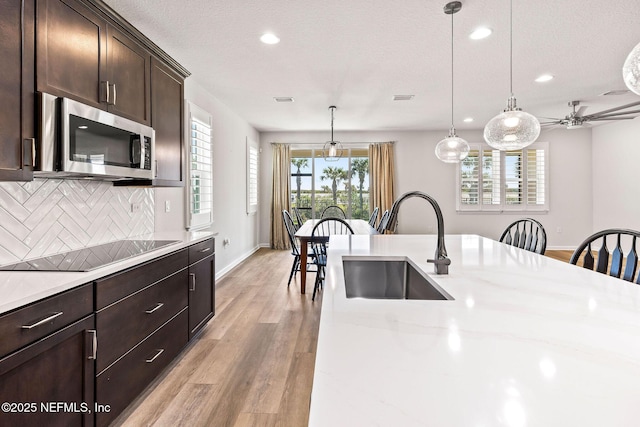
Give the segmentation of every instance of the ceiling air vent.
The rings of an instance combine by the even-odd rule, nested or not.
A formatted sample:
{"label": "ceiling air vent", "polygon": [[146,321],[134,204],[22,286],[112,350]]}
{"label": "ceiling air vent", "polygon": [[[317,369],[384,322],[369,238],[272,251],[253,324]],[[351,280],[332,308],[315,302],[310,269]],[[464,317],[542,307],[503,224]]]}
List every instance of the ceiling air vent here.
{"label": "ceiling air vent", "polygon": [[414,97],[414,95],[394,95],[393,98],[394,101],[408,101],[413,99]]}
{"label": "ceiling air vent", "polygon": [[274,97],[274,100],[277,102],[281,103],[294,102],[294,98],[292,97]]}

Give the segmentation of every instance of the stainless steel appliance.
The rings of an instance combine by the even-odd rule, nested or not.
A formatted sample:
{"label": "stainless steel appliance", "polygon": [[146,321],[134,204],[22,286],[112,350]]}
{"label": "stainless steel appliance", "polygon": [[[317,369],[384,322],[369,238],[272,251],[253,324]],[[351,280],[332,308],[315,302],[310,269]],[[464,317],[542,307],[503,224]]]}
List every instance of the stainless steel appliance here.
{"label": "stainless steel appliance", "polygon": [[9,265],[0,266],[0,271],[50,271],[83,272],[88,271],[147,252],[178,242],[173,240],[120,240],[99,245],[24,261]]}
{"label": "stainless steel appliance", "polygon": [[44,177],[88,177],[108,180],[133,179],[153,179],[155,167],[155,131],[150,127],[67,98],[61,98],[45,93],[39,93],[40,125],[38,143],[35,148],[35,176]]}

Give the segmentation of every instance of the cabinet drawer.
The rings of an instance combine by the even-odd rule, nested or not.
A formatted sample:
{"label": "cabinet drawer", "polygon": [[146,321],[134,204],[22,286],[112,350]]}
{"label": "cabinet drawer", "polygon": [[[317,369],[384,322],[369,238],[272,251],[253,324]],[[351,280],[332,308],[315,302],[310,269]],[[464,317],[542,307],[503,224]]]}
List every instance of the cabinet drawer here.
{"label": "cabinet drawer", "polygon": [[193,245],[188,247],[189,255],[189,264],[192,264],[206,257],[211,255],[215,253],[214,244],[214,239],[209,239],[202,242]]}
{"label": "cabinet drawer", "polygon": [[184,269],[96,313],[96,327],[98,331],[101,350],[96,361],[98,373],[102,371],[181,310],[187,306],[188,299],[187,290],[187,270]]}
{"label": "cabinet drawer", "polygon": [[188,255],[187,248],[183,250],[169,254],[96,281],[96,310],[99,310],[182,269],[187,267],[188,263]]}
{"label": "cabinet drawer", "polygon": [[22,308],[4,315],[0,316],[0,357],[4,356],[51,333],[93,312],[93,284],[87,284]]}
{"label": "cabinet drawer", "polygon": [[99,375],[96,380],[96,401],[100,404],[110,405],[110,413],[96,413],[96,425],[101,426],[107,425],[131,403],[160,372],[177,356],[188,340],[188,317],[186,308],[124,357]]}

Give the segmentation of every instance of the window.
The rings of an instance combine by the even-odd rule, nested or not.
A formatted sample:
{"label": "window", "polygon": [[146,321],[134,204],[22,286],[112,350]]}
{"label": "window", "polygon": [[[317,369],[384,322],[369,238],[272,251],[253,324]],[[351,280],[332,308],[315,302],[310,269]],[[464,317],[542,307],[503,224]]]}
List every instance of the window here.
{"label": "window", "polygon": [[458,164],[457,211],[491,211],[495,212],[514,211],[548,211],[548,143],[538,142],[522,150],[500,152],[484,144],[470,144],[470,151],[468,157]]}
{"label": "window", "polygon": [[247,214],[255,213],[257,211],[258,203],[258,170],[259,150],[256,142],[247,138]]}
{"label": "window", "polygon": [[212,143],[211,139],[212,127],[212,118],[207,112],[191,103],[187,103],[188,115],[189,137],[187,162],[189,175],[187,198],[188,213],[187,218],[187,229],[191,230],[208,226],[213,222],[212,215]]}
{"label": "window", "polygon": [[319,218],[326,207],[332,205],[340,206],[349,218],[368,220],[370,214],[369,205],[369,168],[368,147],[356,148],[345,148],[345,155],[336,161],[326,162],[323,157],[321,148],[309,148],[299,149],[291,148],[291,206],[298,208],[304,219]]}

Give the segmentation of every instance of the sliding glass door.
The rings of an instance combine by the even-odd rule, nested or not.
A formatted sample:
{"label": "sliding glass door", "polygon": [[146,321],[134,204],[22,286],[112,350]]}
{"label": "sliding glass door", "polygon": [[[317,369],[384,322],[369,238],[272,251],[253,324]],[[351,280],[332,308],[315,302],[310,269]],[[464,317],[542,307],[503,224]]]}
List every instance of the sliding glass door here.
{"label": "sliding glass door", "polygon": [[323,210],[328,206],[337,205],[345,211],[347,218],[362,219],[368,220],[370,214],[369,203],[369,171],[368,148],[347,148],[343,157],[335,161],[327,161],[323,158],[321,149],[312,148],[308,149],[291,149],[291,205],[299,210],[304,220],[314,218],[320,218]]}

